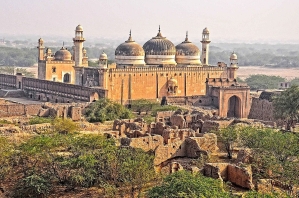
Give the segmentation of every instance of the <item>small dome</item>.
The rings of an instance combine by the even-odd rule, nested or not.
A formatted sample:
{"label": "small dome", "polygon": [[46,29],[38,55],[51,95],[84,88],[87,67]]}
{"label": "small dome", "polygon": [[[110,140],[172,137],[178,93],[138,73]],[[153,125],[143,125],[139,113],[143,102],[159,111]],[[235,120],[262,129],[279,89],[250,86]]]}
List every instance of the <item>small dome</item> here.
{"label": "small dome", "polygon": [[230,60],[237,60],[237,56],[235,52],[233,52],[230,57]]}
{"label": "small dome", "polygon": [[58,51],[56,52],[54,56],[54,60],[64,61],[67,60],[71,60],[72,56],[70,52],[66,49],[63,47]]}
{"label": "small dome", "polygon": [[115,51],[115,56],[144,56],[145,54],[143,49],[142,46],[137,43],[132,39],[131,34],[131,30],[129,36],[128,40],[118,46]]}
{"label": "small dome", "polygon": [[185,41],[180,44],[176,46],[176,55],[191,56],[198,56],[200,55],[200,51],[198,47],[194,44],[188,40],[188,33],[186,33],[186,36]]}
{"label": "small dome", "polygon": [[173,43],[165,37],[163,37],[160,31],[160,27],[159,26],[159,31],[156,37],[154,37],[148,41],[143,45],[143,49],[144,49],[146,55],[175,55],[176,53],[176,49]]}
{"label": "small dome", "polygon": [[209,34],[209,31],[207,27],[203,29],[203,34]]}
{"label": "small dome", "polygon": [[86,50],[83,46],[82,52],[85,53],[86,53]]}
{"label": "small dome", "polygon": [[78,31],[82,32],[83,31],[83,27],[80,25],[79,24],[76,28],[76,31]]}
{"label": "small dome", "polygon": [[177,80],[172,77],[168,80],[168,85],[171,86],[176,86],[178,82],[177,81]]}
{"label": "small dome", "polygon": [[52,52],[50,48],[47,48],[46,53],[51,54]]}
{"label": "small dome", "polygon": [[109,59],[107,58],[107,54],[103,52],[101,53],[103,54],[101,54],[99,59],[103,59],[102,60],[104,59],[105,60]]}
{"label": "small dome", "polygon": [[41,37],[39,40],[38,38],[38,43],[43,43],[44,41]]}

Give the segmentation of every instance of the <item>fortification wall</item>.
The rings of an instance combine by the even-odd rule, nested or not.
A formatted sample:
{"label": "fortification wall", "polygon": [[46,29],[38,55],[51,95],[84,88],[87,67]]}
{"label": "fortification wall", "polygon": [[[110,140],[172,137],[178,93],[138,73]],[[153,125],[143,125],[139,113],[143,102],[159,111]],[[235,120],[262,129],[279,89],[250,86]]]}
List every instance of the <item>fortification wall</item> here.
{"label": "fortification wall", "polygon": [[32,104],[28,105],[20,104],[2,104],[4,105],[0,105],[0,117],[8,117],[15,116],[32,115],[38,115],[39,111],[42,107],[41,104]]}
{"label": "fortification wall", "polygon": [[[222,74],[225,68],[215,67],[198,67],[182,68],[176,67],[162,68],[147,67],[143,68],[137,68],[115,69],[110,69],[108,77],[108,86],[109,98],[112,98],[113,100],[126,102],[131,99],[139,99],[143,98],[152,99],[161,98],[164,96],[181,96],[204,95],[206,94],[206,83],[205,85],[206,78],[219,78]],[[177,89],[175,94],[168,92],[168,82],[171,77],[177,81]]]}
{"label": "fortification wall", "polygon": [[273,111],[273,107],[272,103],[265,99],[256,98],[252,98],[252,102],[250,112],[248,118],[251,119],[256,119],[266,121],[274,121]]}

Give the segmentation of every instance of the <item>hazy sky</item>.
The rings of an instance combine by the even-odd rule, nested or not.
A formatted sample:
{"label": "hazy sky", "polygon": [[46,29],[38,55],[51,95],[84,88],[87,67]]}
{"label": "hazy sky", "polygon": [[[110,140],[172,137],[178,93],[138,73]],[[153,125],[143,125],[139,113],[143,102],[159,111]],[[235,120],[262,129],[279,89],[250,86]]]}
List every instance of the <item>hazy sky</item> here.
{"label": "hazy sky", "polygon": [[263,41],[268,42],[294,42],[299,43],[299,0],[182,0],[65,0],[0,0],[1,4],[0,11],[0,36],[6,34],[15,34],[34,35],[43,37],[48,35],[52,35],[64,37],[70,37],[70,41],[73,36],[76,25],[81,24],[84,29],[84,34],[86,39],[94,37],[99,37],[116,38],[126,40],[131,28],[133,37],[136,41],[140,40],[149,39],[157,34],[158,25],[161,25],[161,31],[163,35],[170,39],[179,39],[183,40],[185,36],[185,31],[189,30],[189,37],[191,41],[200,40],[203,28],[208,27],[210,31],[210,37],[212,41],[247,42]]}

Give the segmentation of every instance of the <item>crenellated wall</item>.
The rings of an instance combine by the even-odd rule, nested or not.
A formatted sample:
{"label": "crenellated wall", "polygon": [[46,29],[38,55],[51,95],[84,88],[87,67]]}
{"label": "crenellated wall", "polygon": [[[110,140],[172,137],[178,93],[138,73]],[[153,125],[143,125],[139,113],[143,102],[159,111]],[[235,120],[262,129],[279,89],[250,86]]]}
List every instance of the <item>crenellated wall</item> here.
{"label": "crenellated wall", "polygon": [[[106,84],[108,91],[108,97],[124,104],[131,100],[144,98],[149,99],[160,99],[165,96],[168,97],[180,97],[196,95],[206,95],[206,83],[205,85],[206,78],[219,78],[225,70],[225,68],[212,66],[208,67],[166,67],[162,68],[152,67],[132,68],[118,69],[110,69],[100,75],[107,75],[107,78],[100,77],[100,79],[106,79],[106,83],[99,83],[102,84]],[[169,91],[169,80],[172,78],[176,84],[175,93]]]}

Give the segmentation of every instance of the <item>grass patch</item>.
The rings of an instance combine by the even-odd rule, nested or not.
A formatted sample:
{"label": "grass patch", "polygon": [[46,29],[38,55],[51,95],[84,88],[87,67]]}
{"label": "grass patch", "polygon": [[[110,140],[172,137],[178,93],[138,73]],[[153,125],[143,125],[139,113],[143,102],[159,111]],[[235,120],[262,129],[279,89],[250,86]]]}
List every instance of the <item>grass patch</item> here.
{"label": "grass patch", "polygon": [[29,123],[31,125],[36,124],[51,123],[53,119],[48,117],[41,117],[35,116],[37,117],[30,118]]}

